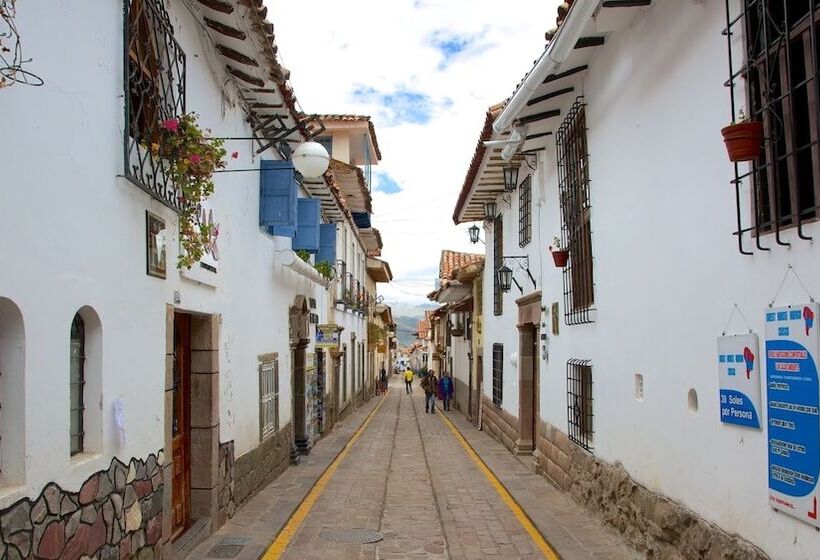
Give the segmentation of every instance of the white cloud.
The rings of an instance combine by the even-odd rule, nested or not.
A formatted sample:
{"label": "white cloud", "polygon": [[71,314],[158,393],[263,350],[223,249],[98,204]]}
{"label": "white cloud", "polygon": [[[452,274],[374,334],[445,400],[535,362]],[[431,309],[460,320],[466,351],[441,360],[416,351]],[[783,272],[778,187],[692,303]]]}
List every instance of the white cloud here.
{"label": "white cloud", "polygon": [[[267,0],[270,20],[274,23],[281,60],[291,72],[291,83],[302,108],[309,113],[371,114],[384,158],[377,168],[393,178],[402,190],[393,194],[373,191],[373,225],[380,230],[385,245],[383,254],[394,272],[394,285],[379,287],[386,299],[396,301],[422,301],[433,288],[441,249],[481,252],[484,247],[469,245],[466,225],[454,227],[451,216],[489,106],[508,97],[545,47],[544,33],[554,25],[558,0],[526,0],[505,4],[487,0],[461,2],[428,0],[275,2]],[[460,51],[453,54],[453,45],[441,41],[466,39]]]}

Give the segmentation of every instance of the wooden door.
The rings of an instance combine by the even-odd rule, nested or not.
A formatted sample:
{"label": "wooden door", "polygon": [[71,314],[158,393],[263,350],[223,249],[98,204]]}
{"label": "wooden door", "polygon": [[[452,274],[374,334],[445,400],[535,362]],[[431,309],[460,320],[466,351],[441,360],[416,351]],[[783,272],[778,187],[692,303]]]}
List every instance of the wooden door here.
{"label": "wooden door", "polygon": [[172,489],[172,533],[175,538],[190,526],[190,373],[191,351],[191,315],[176,313],[174,320],[174,354],[173,387],[172,440]]}
{"label": "wooden door", "polygon": [[482,405],[483,383],[483,349],[478,347],[477,351],[476,382],[476,407],[477,409],[474,416],[476,425],[480,426],[481,422],[480,423]]}

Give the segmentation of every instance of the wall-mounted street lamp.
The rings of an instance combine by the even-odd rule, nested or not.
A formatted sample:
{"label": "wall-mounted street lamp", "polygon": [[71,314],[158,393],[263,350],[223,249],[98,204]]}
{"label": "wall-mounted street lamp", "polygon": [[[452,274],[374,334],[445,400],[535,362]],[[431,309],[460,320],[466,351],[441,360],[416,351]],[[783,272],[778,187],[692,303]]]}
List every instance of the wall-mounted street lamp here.
{"label": "wall-mounted street lamp", "polygon": [[468,229],[470,241],[473,245],[474,244],[480,241],[484,244],[484,241],[480,239],[479,235],[480,233],[480,229],[477,225],[473,225]]}
{"label": "wall-mounted street lamp", "polygon": [[[496,282],[502,292],[508,292],[511,288],[513,282],[523,295],[523,289],[516,279],[514,278],[512,270],[504,264],[508,260],[512,260],[516,261],[517,266],[525,271],[529,277],[535,289],[537,287],[536,283],[529,269],[528,256],[524,255],[520,256],[502,256],[502,266],[496,272]],[[523,266],[518,262],[524,260]]]}
{"label": "wall-mounted street lamp", "polygon": [[484,219],[488,221],[495,219],[497,212],[497,206],[495,201],[488,201],[483,203],[484,211]]}
{"label": "wall-mounted street lamp", "polygon": [[515,191],[518,181],[519,168],[517,164],[511,164],[503,167],[504,188],[506,192],[510,192]]}
{"label": "wall-mounted street lamp", "polygon": [[[501,291],[507,293],[511,288],[511,284],[514,280],[512,270],[505,265],[496,270],[496,283]],[[518,285],[517,281],[515,285]]]}
{"label": "wall-mounted street lamp", "polygon": [[327,170],[329,166],[330,157],[326,149],[319,142],[309,141],[298,145],[291,155],[291,160],[296,170],[305,178],[317,178],[322,176]]}

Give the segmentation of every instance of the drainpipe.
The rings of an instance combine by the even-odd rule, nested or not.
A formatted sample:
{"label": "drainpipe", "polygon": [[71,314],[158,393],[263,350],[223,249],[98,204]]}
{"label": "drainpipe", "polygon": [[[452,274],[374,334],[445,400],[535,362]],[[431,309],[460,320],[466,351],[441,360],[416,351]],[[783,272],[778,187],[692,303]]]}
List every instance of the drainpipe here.
{"label": "drainpipe", "polygon": [[495,120],[493,124],[493,130],[497,133],[501,133],[511,126],[521,110],[534,92],[548,75],[560,67],[567,59],[574,48],[589,19],[592,18],[599,4],[599,0],[575,0],[565,20],[559,29],[556,35],[547,48],[542,54],[531,71]]}
{"label": "drainpipe", "polygon": [[327,288],[330,282],[325,278],[311,265],[300,258],[293,250],[286,246],[288,238],[275,237],[275,260],[298,274],[311,280]]}

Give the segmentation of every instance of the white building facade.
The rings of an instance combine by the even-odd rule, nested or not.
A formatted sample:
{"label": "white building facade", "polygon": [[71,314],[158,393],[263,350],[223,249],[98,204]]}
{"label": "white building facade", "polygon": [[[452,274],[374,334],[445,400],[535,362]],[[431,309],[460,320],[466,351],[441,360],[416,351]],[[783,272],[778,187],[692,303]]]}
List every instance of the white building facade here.
{"label": "white building facade", "polygon": [[[172,558],[186,554],[174,540],[192,530],[205,537],[332,426],[333,392],[344,382],[352,396],[358,388],[352,348],[366,348],[365,295],[354,303],[360,314],[338,310],[336,293],[343,280],[336,269],[336,257],[349,260],[363,286],[367,248],[347,206],[341,201],[332,168],[323,179],[298,181],[288,159],[291,149],[323,128],[320,120],[299,111],[284,68],[278,63],[272,29],[262,3],[130,1],[65,7],[20,3],[16,17],[25,48],[45,84],[37,89],[16,85],[0,92],[0,110],[4,124],[0,150],[4,178],[0,193],[1,262],[6,273],[0,279],[0,387],[2,435],[0,509],[20,521],[20,529],[0,545],[3,557],[58,557],[76,549],[95,558],[117,548],[135,554],[146,547]],[[215,192],[204,204],[204,221],[216,227],[204,256],[189,269],[177,270],[179,193],[163,173],[161,160],[148,154],[162,120],[176,119],[185,113],[197,113],[200,126],[225,142],[227,168],[214,174]],[[337,349],[316,346],[316,324],[343,325],[350,347],[348,376],[332,368]],[[64,523],[81,511],[82,526]],[[315,264],[328,263],[324,276]],[[114,507],[113,519],[101,512]]]}
{"label": "white building facade", "polygon": [[[795,311],[812,342],[813,294],[817,292],[817,254],[809,237],[816,237],[817,141],[811,123],[817,114],[816,57],[808,48],[813,25],[802,5],[786,18],[777,2],[647,2],[642,4],[576,0],[541,58],[507,103],[490,111],[454,219],[458,223],[484,219],[484,201],[495,201],[498,210],[488,218],[484,310],[484,426],[516,453],[533,453],[534,467],[629,536],[635,547],[668,558],[702,558],[730,552],[737,558],[814,559],[819,542],[813,505],[820,454],[815,436],[783,435],[784,427],[806,425],[809,434],[819,433],[812,405],[789,405],[791,398],[817,402],[816,386],[780,372],[801,370],[812,380],[812,367],[765,351],[787,343],[790,328],[777,322]],[[755,333],[758,376],[749,368],[747,397],[755,404],[760,428],[732,424],[730,403],[721,403],[721,361],[735,354],[717,350],[719,336]],[[719,133],[742,109],[767,130],[762,156],[753,163],[731,164]],[[501,315],[493,315],[494,241],[502,230],[501,256],[514,251],[528,255],[535,288],[524,272],[510,266],[524,293],[513,286],[502,298]],[[532,247],[517,247],[521,225],[522,177],[532,177]],[[496,172],[509,161],[519,162],[519,181],[508,195]],[[556,266],[548,249],[555,235],[570,252],[567,267]],[[778,79],[778,96],[761,86],[763,62]],[[790,41],[764,29],[760,13],[790,32]],[[779,62],[761,54],[754,40],[766,42]],[[782,420],[782,410],[799,410],[792,419]],[[485,147],[482,141],[510,139]]]}

